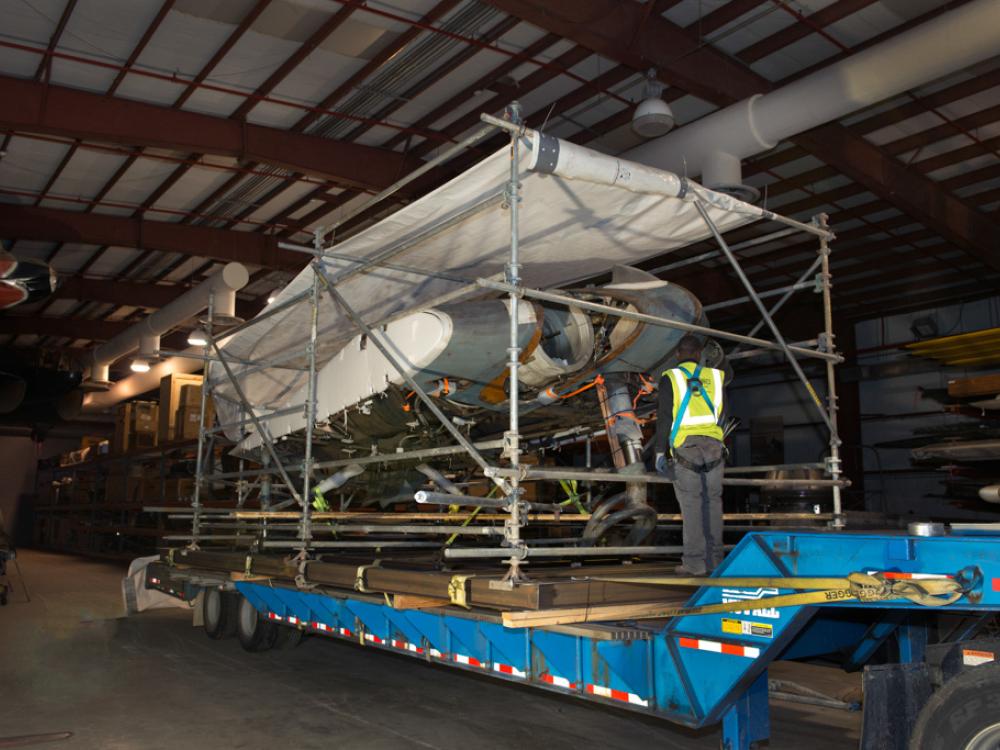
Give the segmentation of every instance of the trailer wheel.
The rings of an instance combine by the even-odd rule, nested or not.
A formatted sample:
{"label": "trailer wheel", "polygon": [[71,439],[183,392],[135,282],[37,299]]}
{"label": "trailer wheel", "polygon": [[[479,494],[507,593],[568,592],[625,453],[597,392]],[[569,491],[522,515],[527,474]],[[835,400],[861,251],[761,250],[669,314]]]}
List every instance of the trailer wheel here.
{"label": "trailer wheel", "polygon": [[231,637],[236,635],[239,597],[234,592],[224,592],[214,587],[204,589],[202,602],[204,626],[206,634],[215,641]]}
{"label": "trailer wheel", "polygon": [[237,635],[241,645],[247,652],[260,652],[265,651],[273,647],[278,635],[278,627],[273,623],[261,618],[258,611],[246,598],[241,596],[239,600],[237,622]]}
{"label": "trailer wheel", "polygon": [[932,696],[919,715],[910,742],[910,750],[993,750],[1000,745],[1000,665],[982,665],[965,672],[954,678]]}
{"label": "trailer wheel", "polygon": [[304,634],[302,630],[294,627],[284,626],[278,626],[274,648],[280,650],[288,650],[293,649],[301,643]]}

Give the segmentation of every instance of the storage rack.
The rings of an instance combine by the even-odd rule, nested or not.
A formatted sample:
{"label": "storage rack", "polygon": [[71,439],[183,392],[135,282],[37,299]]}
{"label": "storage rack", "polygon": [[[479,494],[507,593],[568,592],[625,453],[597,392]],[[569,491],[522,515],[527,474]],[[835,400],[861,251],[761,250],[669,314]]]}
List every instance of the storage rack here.
{"label": "storage rack", "polygon": [[[34,543],[41,548],[100,557],[131,559],[138,553],[152,553],[159,544],[159,540],[172,533],[170,519],[150,513],[144,508],[151,504],[181,508],[189,507],[188,492],[179,492],[173,481],[189,479],[193,489],[195,477],[191,472],[175,474],[174,470],[193,463],[198,443],[195,439],[133,449],[122,453],[96,455],[72,464],[60,465],[58,456],[39,461],[36,474],[35,533]],[[142,472],[131,471],[137,465]]]}
{"label": "storage rack", "polygon": [[[303,560],[312,552],[331,549],[442,548],[438,541],[412,541],[412,535],[462,534],[499,538],[500,546],[445,547],[445,559],[504,559],[510,586],[525,579],[520,566],[527,558],[584,558],[599,550],[602,557],[673,554],[678,547],[625,546],[592,548],[528,543],[521,531],[548,511],[558,515],[559,506],[528,502],[522,498],[522,484],[532,481],[580,480],[590,482],[662,484],[670,481],[653,473],[635,474],[539,467],[524,464],[518,398],[508,399],[509,424],[502,440],[474,443],[458,429],[399,361],[392,342],[379,323],[367,324],[337,289],[349,277],[377,267],[464,282],[446,274],[397,266],[392,262],[408,245],[392,246],[363,259],[341,254],[323,244],[325,236],[352,217],[346,216],[335,226],[316,230],[312,248],[281,242],[280,247],[313,255],[311,288],[272,305],[255,318],[227,330],[215,325],[211,304],[206,322],[210,336],[204,351],[206,370],[202,399],[210,397],[210,368],[220,366],[242,409],[237,424],[201,428],[198,440],[198,468],[192,505],[186,514],[191,521],[191,534],[165,538],[189,542],[194,549],[202,543],[250,543],[258,548],[294,549]],[[780,352],[804,387],[828,432],[829,454],[822,463],[729,468],[723,484],[740,486],[829,487],[833,497],[832,528],[845,526],[840,490],[848,484],[842,476],[834,367],[843,359],[835,350],[832,320],[829,241],[834,239],[823,214],[806,224],[765,211],[762,217],[786,227],[759,240],[763,242],[800,232],[817,238],[817,257],[794,283],[766,293],[781,296],[769,309],[743,270],[739,261],[697,196],[694,204],[719,249],[700,257],[724,257],[746,291],[746,297],[719,303],[719,307],[751,299],[762,320],[746,335],[635,312],[522,285],[519,246],[520,177],[519,152],[525,129],[515,102],[502,119],[482,114],[485,127],[374,197],[356,213],[371,208],[418,177],[499,130],[510,134],[511,167],[501,207],[510,212],[510,245],[503,281],[477,278],[471,288],[505,293],[509,301],[510,340],[508,365],[509,393],[517,393],[521,350],[518,341],[518,306],[523,298],[576,307],[642,323],[704,335],[738,344],[738,358]],[[320,300],[323,294],[335,303],[386,359],[457,444],[340,460],[316,462],[313,452],[317,394],[317,340]],[[385,464],[465,453],[499,492],[495,499],[453,493],[425,493],[432,502],[498,511],[504,527],[468,524],[474,514],[448,515],[464,525],[447,527],[414,523],[379,526],[378,530],[407,535],[398,541],[316,540],[317,522],[336,521],[339,530],[362,533],[400,517],[396,514],[317,513],[310,506],[314,471],[361,463]],[[305,347],[306,397],[303,460],[297,464],[284,464],[263,421],[283,412],[257,413],[243,391],[232,366],[248,366],[255,370],[285,366],[300,351],[271,362],[234,362],[219,342],[307,299],[311,305],[309,336]],[[264,457],[260,468],[247,468],[242,460],[238,472],[205,474],[202,456],[217,434],[233,426],[244,430],[251,424],[262,440]],[[818,287],[821,291],[823,328],[813,345],[788,344],[772,316],[799,290]],[[232,482],[237,491],[237,506],[227,511],[209,509],[200,501],[207,482]],[[741,475],[801,467],[824,468],[830,479],[769,479]],[[797,358],[820,360],[825,366],[827,397],[821,400]],[[436,229],[440,231],[496,204],[478,203]],[[323,266],[323,258],[355,264],[331,276]],[[243,507],[252,491],[259,495],[260,511],[248,511]],[[508,465],[499,466],[484,455],[499,448]],[[272,492],[282,486],[292,499],[273,504]],[[774,340],[756,337],[765,326]],[[458,294],[469,292],[470,284],[465,284]],[[304,408],[291,406],[284,414]],[[294,530],[295,538],[281,536]]]}

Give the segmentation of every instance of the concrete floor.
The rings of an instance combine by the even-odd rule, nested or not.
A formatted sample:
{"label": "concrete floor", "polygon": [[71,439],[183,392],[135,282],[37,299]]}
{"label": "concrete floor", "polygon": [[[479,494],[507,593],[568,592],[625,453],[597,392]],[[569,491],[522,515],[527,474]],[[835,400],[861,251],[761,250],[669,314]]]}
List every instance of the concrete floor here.
{"label": "concrete floor", "polygon": [[[74,736],[50,746],[99,750],[200,750],[204,748],[363,748],[367,750],[422,748],[473,748],[533,750],[656,748],[718,748],[719,733],[714,729],[695,732],[627,712],[515,686],[398,656],[313,637],[292,652],[244,653],[236,641],[213,642],[192,626],[189,612],[161,609],[122,619],[120,567],[64,556],[23,550],[19,559],[33,600],[26,604],[19,584],[8,608],[0,608],[0,737],[66,731]],[[860,714],[773,702],[773,749],[808,747],[812,750],[857,747]]]}

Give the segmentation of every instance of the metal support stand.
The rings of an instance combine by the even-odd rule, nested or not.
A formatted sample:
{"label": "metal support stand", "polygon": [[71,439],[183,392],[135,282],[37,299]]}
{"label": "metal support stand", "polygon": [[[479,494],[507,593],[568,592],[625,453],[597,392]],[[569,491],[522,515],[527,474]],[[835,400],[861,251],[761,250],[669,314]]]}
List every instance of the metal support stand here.
{"label": "metal support stand", "polygon": [[757,308],[780,348],[784,353],[794,371],[810,395],[823,421],[831,431],[835,432],[835,428],[826,410],[811,383],[799,364],[792,350],[787,343],[738,261],[704,207],[700,202],[696,202],[695,206],[728,260],[731,266]]}
{"label": "metal support stand", "polygon": [[[311,306],[309,341],[307,347],[308,371],[305,417],[306,421],[304,455],[302,467],[302,494],[303,500],[299,534],[302,545],[301,554],[306,556],[312,537],[311,515],[312,505],[310,492],[313,470],[313,443],[317,404],[317,360],[316,356],[320,286],[319,274],[316,269],[318,262],[313,267],[313,277],[312,292],[310,300]],[[323,229],[316,229],[315,242],[317,249],[321,249]]]}
{"label": "metal support stand", "polygon": [[[839,480],[841,476],[840,443],[837,427],[836,387],[834,365],[836,358],[827,358],[825,363],[828,393],[827,405],[822,402],[759,296],[727,243],[701,203],[695,203],[696,207],[734,271],[761,314],[763,322],[767,325],[795,373],[809,394],[829,432],[830,455],[828,459],[828,472],[835,483],[832,488],[834,521],[832,525],[836,528],[842,528],[844,524]],[[818,348],[829,355],[836,355],[833,340],[828,241],[829,233],[826,214],[819,217],[819,227],[825,232],[820,235],[820,257],[823,300],[824,328],[823,340]]]}
{"label": "metal support stand", "polygon": [[200,397],[200,412],[196,462],[196,471],[194,489],[192,500],[193,515],[192,522],[192,539],[189,546],[197,549],[201,527],[202,505],[201,501],[202,487],[204,480],[204,456],[206,441],[206,431],[205,418],[208,394],[211,362],[209,358],[211,337],[213,333],[214,315],[214,292],[209,295],[206,328],[209,334],[209,338],[204,345],[203,352],[205,359]]}
{"label": "metal support stand", "polygon": [[246,396],[225,356],[214,337],[210,334],[210,343],[234,390],[259,434],[264,445],[282,479],[296,502],[301,506],[303,501],[291,480],[278,455],[270,436],[270,432],[266,430]]}
{"label": "metal support stand", "polygon": [[897,631],[897,639],[899,650],[899,663],[916,664],[925,662],[926,651],[929,640],[929,627],[925,617],[918,613],[911,613],[899,627]]}
{"label": "metal support stand", "polygon": [[[839,479],[842,472],[840,453],[841,442],[837,427],[837,413],[838,409],[836,379],[834,366],[828,361],[826,367],[828,423],[830,430],[829,442],[830,448],[829,465],[828,469],[832,479]],[[831,289],[832,285],[829,260],[830,252],[827,237],[820,237],[820,252],[825,345],[829,352],[834,353],[836,348],[833,330]],[[837,485],[833,489],[833,518],[832,527],[843,528],[845,524],[842,508],[841,488]],[[824,214],[819,217],[821,226],[827,228],[827,216]]]}
{"label": "metal support stand", "polygon": [[[510,340],[508,351],[509,428],[505,435],[505,455],[515,473],[510,479],[507,497],[507,504],[510,515],[504,526],[505,543],[510,547],[512,554],[507,560],[508,568],[504,581],[512,586],[527,579],[521,571],[521,560],[526,546],[521,538],[521,528],[526,522],[517,473],[520,463],[519,407],[519,372],[521,349],[519,345],[519,296],[514,290],[508,295],[509,305]],[[510,178],[505,194],[505,204],[510,212],[510,252],[505,274],[505,282],[516,288],[520,284],[519,239],[519,207],[520,199],[519,162],[521,133],[516,130],[510,133]],[[514,101],[508,107],[505,119],[515,126],[522,126],[520,102]]]}
{"label": "metal support stand", "polygon": [[[266,361],[248,361],[224,354],[212,330],[213,308],[209,306],[209,344],[204,351],[206,377],[202,395],[202,414],[205,408],[211,362],[219,361],[233,392],[221,397],[240,407],[239,422],[199,430],[197,478],[192,505],[192,544],[209,539],[244,539],[244,531],[254,534],[256,546],[297,548],[301,557],[320,547],[440,546],[435,543],[404,540],[326,541],[323,537],[331,532],[358,533],[443,534],[446,527],[359,524],[365,519],[338,519],[338,526],[314,526],[314,520],[328,520],[329,514],[314,513],[311,503],[316,470],[467,454],[498,491],[495,500],[463,496],[464,504],[504,510],[503,527],[461,527],[462,533],[487,537],[502,534],[502,546],[447,549],[446,558],[504,560],[507,575],[490,585],[509,588],[527,580],[522,567],[532,557],[587,557],[595,550],[573,546],[579,539],[525,539],[530,512],[551,511],[558,522],[560,506],[523,501],[523,483],[531,481],[611,482],[626,484],[628,493],[645,493],[646,484],[671,481],[654,474],[592,471],[591,439],[605,433],[614,451],[616,468],[640,467],[641,432],[626,430],[614,420],[634,406],[624,382],[597,387],[607,430],[584,434],[589,428],[555,432],[556,441],[520,431],[520,369],[523,353],[519,335],[522,298],[557,304],[642,324],[689,332],[754,348],[740,356],[781,352],[808,390],[830,432],[830,456],[823,465],[833,478],[780,480],[727,476],[725,485],[831,486],[834,496],[834,526],[842,526],[840,491],[843,484],[836,421],[837,408],[833,366],[842,360],[833,347],[828,240],[832,238],[824,215],[810,225],[770,214],[765,217],[787,227],[743,244],[749,247],[802,231],[820,237],[820,256],[794,284],[757,293],[709,213],[710,205],[695,201],[695,206],[720,249],[673,265],[684,265],[709,257],[726,256],[748,296],[716,303],[717,308],[752,300],[763,318],[747,336],[604,304],[597,295],[572,295],[522,287],[519,221],[521,194],[520,164],[525,134],[519,103],[513,101],[503,119],[483,116],[488,126],[376,196],[362,211],[387,198],[429,169],[499,129],[510,136],[510,169],[502,191],[497,187],[474,204],[452,213],[438,224],[379,248],[376,253],[357,258],[323,247],[323,240],[337,225],[315,231],[311,248],[284,243],[284,247],[313,255],[312,285],[265,309],[259,316],[226,331],[227,336],[308,301],[311,307],[304,365],[301,333],[293,346]],[[509,336],[506,360],[509,420],[503,437],[474,444],[412,375],[409,363],[387,333],[388,318],[367,323],[341,293],[342,282],[379,267],[443,280],[462,288],[449,290],[437,302],[465,296],[476,288],[502,293],[508,302]],[[318,406],[320,314],[322,289],[377,349],[457,444],[383,454],[357,455],[345,450],[346,458],[317,462],[314,444]],[[397,256],[472,217],[499,208],[510,211],[510,245],[503,275],[474,281],[441,271],[411,268]],[[270,429],[271,420],[292,413],[292,408],[255,411],[242,384],[250,374],[277,367],[306,373],[304,404],[293,408],[304,419],[302,461],[283,464]],[[824,330],[816,340],[788,344],[771,317],[795,292],[811,287],[823,294]],[[261,509],[259,527],[247,526],[237,517],[237,537],[204,535],[213,528],[232,528],[202,506],[206,482],[235,479],[238,511],[257,493]],[[242,454],[237,472],[211,471],[211,435],[236,428],[243,434],[251,423],[262,441],[260,467],[247,469]],[[568,441],[586,441],[588,470],[523,465],[522,448],[564,444]],[[824,405],[798,362],[803,358],[823,360],[828,382],[828,402]],[[631,546],[599,547],[601,555],[674,554],[676,548]],[[744,719],[738,712],[726,718],[736,748],[745,747]],[[776,467],[732,467],[730,474],[762,471]],[[758,702],[756,682],[739,705]],[[273,496],[278,475],[291,496]],[[454,504],[454,494],[442,494],[431,501]],[[501,467],[488,451],[499,451],[509,463]],[[754,337],[765,324],[774,340]],[[769,311],[761,297],[779,298]],[[297,502],[299,509],[279,512]]]}
{"label": "metal support stand", "polygon": [[758,742],[769,738],[770,732],[768,697],[768,673],[764,671],[759,675],[742,696],[735,701],[723,715],[722,728],[722,750],[750,750]]}

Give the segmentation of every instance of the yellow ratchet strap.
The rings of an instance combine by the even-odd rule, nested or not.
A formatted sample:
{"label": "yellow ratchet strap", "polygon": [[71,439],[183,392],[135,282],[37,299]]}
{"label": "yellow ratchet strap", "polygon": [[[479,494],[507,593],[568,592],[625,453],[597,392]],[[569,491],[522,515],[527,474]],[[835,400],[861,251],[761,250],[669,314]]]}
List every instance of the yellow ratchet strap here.
{"label": "yellow ratchet strap", "polygon": [[855,572],[844,578],[804,577],[600,577],[590,579],[609,582],[691,587],[762,588],[793,589],[801,592],[765,597],[749,601],[745,600],[692,607],[666,607],[650,617],[670,617],[731,612],[755,608],[775,608],[856,600],[863,603],[870,603],[905,599],[922,606],[937,607],[951,604],[959,600],[966,592],[958,577],[946,577],[927,579],[887,580],[881,573],[871,574]]}
{"label": "yellow ratchet strap", "polygon": [[359,566],[356,572],[354,589],[362,593],[373,593],[367,588],[366,577],[367,571],[372,568],[380,567],[381,560],[378,560],[371,564]]}
{"label": "yellow ratchet strap", "polygon": [[454,575],[450,580],[448,586],[448,595],[451,603],[466,609],[471,609],[467,600],[468,594],[467,585],[467,581],[477,576],[470,574],[468,575]]}

